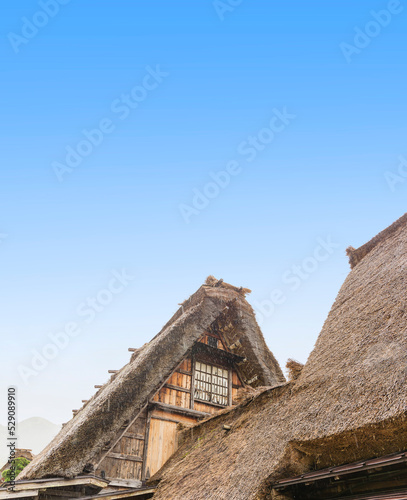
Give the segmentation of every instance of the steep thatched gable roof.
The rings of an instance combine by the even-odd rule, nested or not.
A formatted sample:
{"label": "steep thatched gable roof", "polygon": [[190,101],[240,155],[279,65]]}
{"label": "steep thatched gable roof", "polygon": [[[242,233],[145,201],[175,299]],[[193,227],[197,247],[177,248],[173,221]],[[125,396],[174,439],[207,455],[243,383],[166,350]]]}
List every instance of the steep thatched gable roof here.
{"label": "steep thatched gable roof", "polygon": [[152,480],[160,482],[154,498],[192,500],[211,498],[243,500],[269,498],[272,483],[278,479],[316,469],[384,455],[405,449],[407,438],[407,219],[404,215],[400,220],[383,232],[358,254],[358,258],[339,293],[307,362],[296,379],[282,387],[266,390],[238,406],[195,426],[192,430],[185,431],[184,444]]}
{"label": "steep thatched gable roof", "polygon": [[261,332],[256,322],[252,308],[245,299],[245,294],[250,290],[234,287],[210,276],[206,283],[186,301],[159,333],[147,344],[133,354],[131,360],[106,384],[97,392],[51,442],[20,475],[18,479],[35,479],[47,477],[72,477],[81,473],[103,447],[117,434],[124,424],[132,419],[144,406],[173,371],[204,332],[211,328],[221,328],[227,345],[233,347],[233,352],[248,360],[239,368],[245,380],[256,379],[253,385],[281,385],[285,380],[277,361],[267,347]]}

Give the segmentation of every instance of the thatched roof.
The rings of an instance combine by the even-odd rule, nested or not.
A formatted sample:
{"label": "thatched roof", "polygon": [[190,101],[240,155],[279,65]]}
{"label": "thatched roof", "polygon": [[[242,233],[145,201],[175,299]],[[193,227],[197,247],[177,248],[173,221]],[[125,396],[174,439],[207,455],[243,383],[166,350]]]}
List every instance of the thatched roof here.
{"label": "thatched roof", "polygon": [[357,249],[354,249],[351,245],[347,248],[346,252],[349,258],[349,262],[352,269],[373,249],[381,242],[387,239],[395,233],[398,229],[406,224],[407,220],[407,213],[406,213],[391,225],[382,231],[369,241]]}
{"label": "thatched roof", "polygon": [[289,378],[288,376],[290,382],[291,381],[298,379],[304,366],[304,365],[296,360],[289,358],[286,364],[286,369],[287,367]]}
{"label": "thatched roof", "polygon": [[157,335],[147,344],[133,354],[131,360],[107,383],[97,392],[39,455],[20,474],[19,479],[35,479],[49,477],[72,477],[81,473],[103,447],[113,438],[126,422],[131,420],[156,392],[204,332],[210,329],[221,329],[226,343],[233,348],[234,353],[247,359],[240,367],[240,371],[246,380],[257,379],[252,385],[280,385],[286,381],[277,362],[267,347],[261,332],[256,322],[253,310],[245,299],[245,294],[250,290],[234,287],[210,276],[205,284],[186,301]]}
{"label": "thatched roof", "polygon": [[407,217],[405,216],[373,240],[371,244],[355,251],[358,258],[341,289],[319,336],[314,349],[297,379],[282,387],[265,390],[233,409],[185,431],[184,444],[152,480],[160,481],[154,499],[246,499],[267,498],[274,480],[321,468],[384,455],[405,449],[407,436]]}

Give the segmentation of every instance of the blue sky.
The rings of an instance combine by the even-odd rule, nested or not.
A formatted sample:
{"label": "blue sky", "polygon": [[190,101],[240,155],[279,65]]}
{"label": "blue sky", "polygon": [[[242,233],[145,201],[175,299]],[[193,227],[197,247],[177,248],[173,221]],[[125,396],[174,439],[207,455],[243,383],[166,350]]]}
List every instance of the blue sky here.
{"label": "blue sky", "polygon": [[[2,5],[0,31],[2,119],[0,123],[2,164],[1,171],[0,262],[3,290],[1,381],[18,387],[20,419],[38,415],[60,424],[71,417],[70,411],[93,393],[93,385],[107,381],[107,370],[120,368],[128,359],[127,347],[138,347],[150,339],[209,274],[254,290],[248,298],[261,316],[261,306],[277,288],[285,297],[272,313],[261,318],[266,341],[283,366],[289,356],[305,362],[338,291],[349,270],[344,248],[363,244],[405,212],[407,168],[397,173],[403,158],[407,158],[405,29],[407,8],[396,0],[349,3],[248,0],[230,2],[221,20],[213,1],[104,0],[61,4],[52,18],[43,17],[45,2],[22,0]],[[17,367],[30,367],[34,351],[41,352],[51,335],[62,330],[68,321],[80,323],[81,332],[25,384]],[[78,306],[107,287],[114,273],[124,269],[134,277],[87,325],[78,314]],[[292,290],[281,276],[313,256],[320,241],[329,237],[336,247]],[[66,163],[67,148],[75,148],[106,119],[111,131],[103,134],[74,168]],[[344,43],[355,46],[355,27],[375,34],[364,38],[348,61],[343,52]],[[116,108],[128,95],[143,96],[122,116]],[[270,136],[270,124],[277,112],[291,116]],[[251,162],[241,150],[255,139],[260,146]],[[232,164],[236,167],[223,187],[212,184]],[[58,179],[53,167],[56,161],[71,170]],[[196,192],[214,195],[196,207]],[[386,10],[381,27],[372,13]],[[27,38],[27,23],[38,22]],[[398,175],[389,186],[388,172]],[[185,206],[191,210],[186,221]]]}

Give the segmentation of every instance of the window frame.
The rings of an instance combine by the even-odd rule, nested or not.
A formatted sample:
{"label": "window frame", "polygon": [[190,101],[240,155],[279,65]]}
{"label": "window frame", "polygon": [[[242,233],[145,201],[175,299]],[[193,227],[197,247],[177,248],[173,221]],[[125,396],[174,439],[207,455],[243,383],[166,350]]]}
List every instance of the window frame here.
{"label": "window frame", "polygon": [[[231,377],[231,369],[227,367],[212,362],[202,361],[199,359],[193,359],[194,374],[193,379],[193,400],[204,404],[213,405],[221,407],[226,407],[230,405]],[[197,368],[197,363],[212,367],[210,373]],[[210,375],[210,381],[197,378],[197,373]],[[198,386],[199,381],[202,384],[210,384],[210,391]],[[223,370],[222,375],[220,376],[212,372],[214,368]],[[206,399],[199,397],[199,393],[207,393],[210,399]],[[213,387],[224,389],[226,389],[226,393],[222,392],[214,392]],[[225,384],[220,384],[213,381],[214,377],[223,381],[225,381]],[[218,401],[223,399],[224,403],[215,401],[218,397]],[[223,373],[226,372],[226,377]]]}

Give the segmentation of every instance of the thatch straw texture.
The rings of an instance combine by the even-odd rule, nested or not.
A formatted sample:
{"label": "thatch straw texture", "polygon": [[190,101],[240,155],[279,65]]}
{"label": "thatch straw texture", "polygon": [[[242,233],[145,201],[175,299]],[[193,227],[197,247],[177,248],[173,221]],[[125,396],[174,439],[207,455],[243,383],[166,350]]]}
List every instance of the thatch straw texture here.
{"label": "thatch straw texture", "polygon": [[225,332],[225,337],[230,344],[238,342],[239,347],[233,351],[249,360],[240,369],[246,378],[252,377],[254,371],[258,377],[256,385],[281,385],[285,380],[277,361],[268,349],[254,316],[253,310],[244,297],[245,291],[216,281],[216,285],[204,285],[182,305],[172,318],[151,341],[133,354],[130,362],[126,365],[106,384],[85,405],[42,452],[20,474],[19,479],[36,479],[48,477],[72,477],[81,473],[107,443],[111,441],[127,421],[133,419],[182,360],[200,336],[210,328],[219,329]]}
{"label": "thatch straw texture", "polygon": [[[353,268],[342,287],[326,321],[312,353],[297,379],[282,387],[266,391],[236,408],[185,431],[184,444],[153,479],[160,482],[154,498],[158,500],[241,499],[277,498],[271,490],[271,484],[278,479],[311,470],[369,458],[405,449],[407,441],[407,298],[407,221],[405,216],[374,239],[375,243],[358,254],[363,256]],[[223,425],[231,426],[231,430],[224,430]]]}
{"label": "thatch straw texture", "polygon": [[346,252],[349,258],[349,262],[352,269],[378,244],[382,241],[386,239],[396,232],[399,228],[406,224],[407,220],[407,212],[390,226],[382,231],[368,242],[362,246],[355,250],[351,245],[347,248]]}
{"label": "thatch straw texture", "polygon": [[290,358],[288,360],[286,364],[286,369],[287,367],[289,377],[289,381],[293,381],[297,379],[298,379],[304,366],[305,365],[295,360]]}

